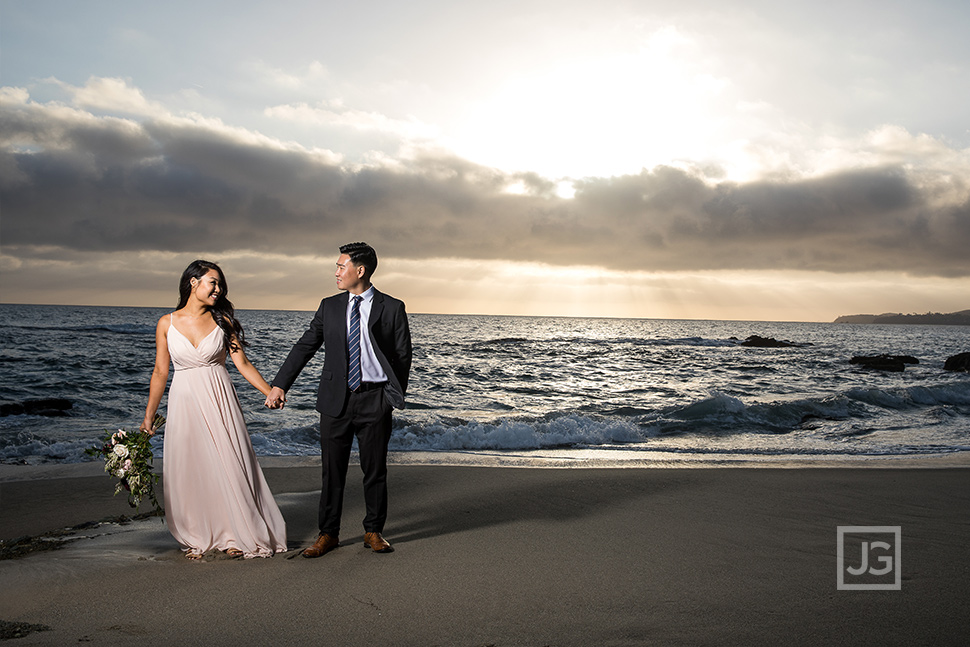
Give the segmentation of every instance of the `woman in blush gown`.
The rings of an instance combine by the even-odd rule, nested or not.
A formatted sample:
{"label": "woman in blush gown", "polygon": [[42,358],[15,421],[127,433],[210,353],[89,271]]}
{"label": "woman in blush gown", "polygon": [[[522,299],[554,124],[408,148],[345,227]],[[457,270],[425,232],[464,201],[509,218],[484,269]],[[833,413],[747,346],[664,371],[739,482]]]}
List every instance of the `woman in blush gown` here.
{"label": "woman in blush gown", "polygon": [[167,527],[190,559],[200,559],[204,552],[215,549],[234,557],[267,557],[286,550],[285,523],[255,457],[241,408],[224,361],[229,354],[241,375],[264,395],[270,393],[270,387],[246,355],[243,329],[235,318],[223,272],[216,264],[200,260],[191,263],[180,278],[180,301],[175,311],[160,318],[156,330],[156,357],[142,430],[149,433],[167,383],[170,361],[176,368],[169,391],[164,443],[163,478]]}

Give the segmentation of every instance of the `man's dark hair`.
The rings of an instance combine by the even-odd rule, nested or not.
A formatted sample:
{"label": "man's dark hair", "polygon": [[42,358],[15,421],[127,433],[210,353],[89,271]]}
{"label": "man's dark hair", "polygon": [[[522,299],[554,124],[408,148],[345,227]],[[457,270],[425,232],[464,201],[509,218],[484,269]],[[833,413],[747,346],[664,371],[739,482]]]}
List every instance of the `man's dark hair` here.
{"label": "man's dark hair", "polygon": [[340,254],[347,254],[355,266],[362,266],[365,268],[364,279],[369,281],[377,267],[378,261],[376,252],[371,246],[364,242],[356,242],[343,245],[339,248]]}

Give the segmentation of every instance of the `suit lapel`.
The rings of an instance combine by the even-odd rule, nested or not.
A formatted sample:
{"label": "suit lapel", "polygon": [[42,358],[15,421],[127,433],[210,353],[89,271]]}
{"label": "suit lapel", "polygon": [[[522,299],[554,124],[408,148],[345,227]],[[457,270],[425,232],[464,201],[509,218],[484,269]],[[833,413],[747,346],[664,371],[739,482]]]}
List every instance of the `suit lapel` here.
{"label": "suit lapel", "polygon": [[368,328],[372,331],[376,324],[379,320],[384,307],[383,300],[384,302],[384,295],[374,288],[374,296],[370,312],[368,324]]}
{"label": "suit lapel", "polygon": [[342,354],[345,359],[347,355],[348,337],[347,325],[346,321],[347,315],[347,305],[349,301],[349,297],[347,292],[342,292],[334,301],[333,315],[328,322],[327,326],[331,329],[335,339],[339,340],[337,352]]}

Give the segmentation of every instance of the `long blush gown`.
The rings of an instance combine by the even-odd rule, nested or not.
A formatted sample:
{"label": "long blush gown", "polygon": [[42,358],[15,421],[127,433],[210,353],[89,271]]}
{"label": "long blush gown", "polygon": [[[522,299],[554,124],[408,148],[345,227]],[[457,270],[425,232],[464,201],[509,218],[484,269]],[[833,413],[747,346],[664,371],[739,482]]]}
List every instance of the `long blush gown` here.
{"label": "long blush gown", "polygon": [[286,550],[285,522],[265,481],[252,447],[239,402],[225,365],[226,355],[221,328],[217,327],[196,347],[177,330],[173,320],[167,336],[169,350],[175,370],[169,391],[166,426],[164,432],[164,495],[167,524],[174,538],[188,551],[240,549],[247,557],[267,557]]}

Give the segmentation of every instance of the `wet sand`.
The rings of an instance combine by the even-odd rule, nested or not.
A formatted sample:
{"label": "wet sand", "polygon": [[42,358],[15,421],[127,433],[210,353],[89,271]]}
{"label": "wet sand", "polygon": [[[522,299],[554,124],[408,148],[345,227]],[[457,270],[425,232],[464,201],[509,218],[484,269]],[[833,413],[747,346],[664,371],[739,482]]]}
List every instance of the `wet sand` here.
{"label": "wet sand", "polygon": [[[269,559],[233,560],[211,555],[202,563],[185,560],[159,518],[91,526],[71,532],[61,548],[0,561],[0,621],[48,627],[17,639],[16,645],[98,644],[103,645],[304,645],[678,645],[957,644],[970,634],[966,602],[970,597],[970,471],[964,467],[899,468],[888,462],[865,467],[553,469],[432,465],[392,465],[390,477],[391,513],[385,535],[396,547],[392,554],[373,554],[362,546],[363,504],[357,469],[351,466],[340,549],[319,559],[302,559],[297,550],[315,540],[319,467],[304,459],[260,460],[286,520],[292,552]],[[47,532],[132,512],[95,464],[0,468],[0,538],[41,537]],[[900,526],[901,590],[837,591],[837,526]]]}

